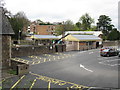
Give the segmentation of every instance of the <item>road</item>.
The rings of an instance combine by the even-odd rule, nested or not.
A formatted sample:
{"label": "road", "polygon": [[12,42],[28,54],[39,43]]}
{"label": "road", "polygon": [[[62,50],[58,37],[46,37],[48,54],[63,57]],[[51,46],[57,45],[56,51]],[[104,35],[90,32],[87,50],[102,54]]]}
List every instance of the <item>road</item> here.
{"label": "road", "polygon": [[30,64],[30,70],[29,74],[21,76],[22,77],[16,77],[8,79],[6,79],[3,83],[3,87],[6,88],[12,88],[10,89],[17,88],[31,88],[29,89],[36,88],[82,88],[80,87],[87,88],[95,87],[114,88],[118,88],[118,65],[119,67],[118,61],[120,60],[117,56],[111,57],[101,57],[99,54],[99,49],[93,49],[95,50],[81,51],[76,51],[66,52],[60,53],[48,54],[33,56],[24,57],[14,58],[14,60],[16,60],[24,62]]}

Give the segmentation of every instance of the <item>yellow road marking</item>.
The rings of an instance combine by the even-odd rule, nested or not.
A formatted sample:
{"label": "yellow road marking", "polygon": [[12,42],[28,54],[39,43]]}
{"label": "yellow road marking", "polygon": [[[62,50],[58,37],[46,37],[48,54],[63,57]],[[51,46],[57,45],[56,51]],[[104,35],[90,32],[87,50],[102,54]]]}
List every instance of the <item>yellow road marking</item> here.
{"label": "yellow road marking", "polygon": [[25,63],[28,64],[30,62],[28,61]]}
{"label": "yellow road marking", "polygon": [[50,81],[48,84],[48,90],[50,90]]}
{"label": "yellow road marking", "polygon": [[44,59],[44,62],[46,62],[46,59]]}
{"label": "yellow road marking", "polygon": [[80,88],[78,89],[87,88],[91,88],[86,86],[85,86],[73,83],[69,82],[68,82],[61,80],[56,79],[44,76],[32,73],[31,71],[30,74],[31,74],[39,77],[37,79],[41,80],[55,84],[62,86],[68,84],[72,85],[69,87],[72,88]]}
{"label": "yellow road marking", "polygon": [[40,62],[39,60],[38,65]]}
{"label": "yellow road marking", "polygon": [[67,90],[70,90],[69,86],[68,88],[67,86]]}
{"label": "yellow road marking", "polygon": [[4,78],[0,83],[4,82],[5,80]]}
{"label": "yellow road marking", "polygon": [[31,64],[34,65],[36,63],[34,62]]}
{"label": "yellow road marking", "polygon": [[25,76],[24,74],[12,87],[9,89],[11,90],[22,80]]}
{"label": "yellow road marking", "polygon": [[29,90],[31,90],[32,89],[34,85],[37,80],[38,79],[34,79],[34,80]]}
{"label": "yellow road marking", "polygon": [[34,62],[34,64],[39,64],[40,62],[39,60],[38,62]]}

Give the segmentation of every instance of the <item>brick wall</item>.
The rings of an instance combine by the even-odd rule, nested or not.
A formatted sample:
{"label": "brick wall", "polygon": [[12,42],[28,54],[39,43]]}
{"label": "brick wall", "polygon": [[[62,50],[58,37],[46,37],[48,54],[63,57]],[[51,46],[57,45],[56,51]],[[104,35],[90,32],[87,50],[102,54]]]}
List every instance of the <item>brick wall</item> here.
{"label": "brick wall", "polygon": [[[35,25],[31,24],[30,27],[30,32],[34,32],[35,34],[42,35],[52,35],[55,29],[61,25],[41,25],[37,24]],[[26,30],[28,29],[24,28],[23,32],[26,33],[27,31]]]}

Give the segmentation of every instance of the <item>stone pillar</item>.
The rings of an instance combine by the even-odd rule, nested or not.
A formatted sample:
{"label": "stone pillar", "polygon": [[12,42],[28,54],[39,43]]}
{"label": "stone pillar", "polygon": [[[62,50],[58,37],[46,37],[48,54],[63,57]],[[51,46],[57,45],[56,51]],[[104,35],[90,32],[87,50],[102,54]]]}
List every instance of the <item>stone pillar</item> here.
{"label": "stone pillar", "polygon": [[11,40],[11,36],[7,35],[2,35],[2,69],[7,68],[9,68],[10,64],[10,57],[11,59],[10,55],[11,57],[11,51],[10,53],[11,49],[10,45],[11,46],[10,44]]}
{"label": "stone pillar", "polygon": [[[0,35],[0,81],[2,81],[2,35]],[[0,83],[0,87],[2,87],[2,83]]]}
{"label": "stone pillar", "polygon": [[0,55],[0,61],[2,61],[2,66],[1,64],[2,68],[2,69],[9,68],[10,64],[11,52],[11,35],[15,34],[14,33],[10,23],[7,17],[4,13],[4,10],[1,6],[0,9],[0,45],[1,53],[0,51],[1,55],[0,53],[1,57]]}

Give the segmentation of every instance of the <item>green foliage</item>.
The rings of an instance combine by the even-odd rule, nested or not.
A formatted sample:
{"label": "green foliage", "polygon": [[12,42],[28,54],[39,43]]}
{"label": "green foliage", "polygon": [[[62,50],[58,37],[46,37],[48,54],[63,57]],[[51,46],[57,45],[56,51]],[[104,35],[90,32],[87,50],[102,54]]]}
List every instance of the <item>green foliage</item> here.
{"label": "green foliage", "polygon": [[107,38],[107,39],[112,41],[116,40],[120,40],[120,32],[118,31],[116,30],[118,29],[113,29],[109,34]]}
{"label": "green foliage", "polygon": [[81,16],[78,23],[77,22],[77,27],[78,25],[80,29],[81,28],[83,30],[87,30],[91,29],[91,24],[94,23],[94,19],[90,17],[90,16],[87,12],[86,14]]}
{"label": "green foliage", "polygon": [[78,31],[82,31],[81,27],[81,23],[79,22],[78,21],[75,25],[78,29]]}
{"label": "green foliage", "polygon": [[[97,29],[98,30],[103,32],[103,39],[107,40],[106,39],[114,40],[116,38],[112,38],[114,37],[111,35],[116,33],[112,31],[114,26],[115,25],[111,24],[111,20],[112,21],[110,17],[109,19],[109,16],[104,15],[100,15],[99,20],[98,18]],[[111,33],[110,34],[110,32],[111,32]],[[112,37],[111,38],[111,36],[112,36]],[[115,37],[116,37],[116,36],[115,35]]]}
{"label": "green foliage", "polygon": [[21,39],[23,34],[22,33],[24,27],[28,27],[27,26],[29,23],[29,21],[25,15],[24,12],[18,12],[17,14],[12,16],[12,17],[9,18],[9,20],[15,33],[16,34],[12,37],[15,39],[19,39],[20,34],[21,35]]}
{"label": "green foliage", "polygon": [[74,25],[74,29],[72,30],[77,31],[81,30],[76,26],[78,25]]}
{"label": "green foliage", "polygon": [[17,73],[17,71],[11,69],[11,70],[8,71],[9,74],[13,74],[16,75]]}
{"label": "green foliage", "polygon": [[40,25],[54,25],[52,23],[48,22],[43,22],[43,21],[39,19],[38,18],[35,22]]}
{"label": "green foliage", "polygon": [[55,31],[56,35],[59,35],[64,34],[65,31],[76,31],[80,29],[75,25],[74,24],[71,20],[67,20],[67,21],[63,23],[63,24],[58,26]]}
{"label": "green foliage", "polygon": [[56,30],[55,28],[55,32],[56,36],[63,34],[63,30],[64,32],[63,27],[61,24],[60,26],[57,26]]}
{"label": "green foliage", "polygon": [[63,25],[64,32],[65,31],[70,31],[76,29],[74,28],[74,24],[71,20],[67,20]]}
{"label": "green foliage", "polygon": [[109,16],[104,15],[100,15],[99,20],[98,18],[97,29],[101,31],[102,31],[105,36],[109,34],[109,30],[110,32],[113,28],[115,26],[111,24],[111,20],[112,21],[110,17],[109,19]]}

